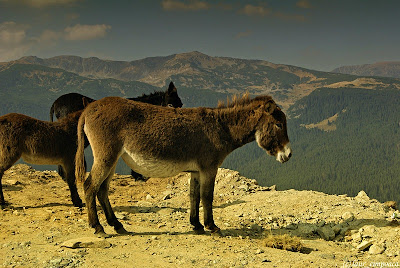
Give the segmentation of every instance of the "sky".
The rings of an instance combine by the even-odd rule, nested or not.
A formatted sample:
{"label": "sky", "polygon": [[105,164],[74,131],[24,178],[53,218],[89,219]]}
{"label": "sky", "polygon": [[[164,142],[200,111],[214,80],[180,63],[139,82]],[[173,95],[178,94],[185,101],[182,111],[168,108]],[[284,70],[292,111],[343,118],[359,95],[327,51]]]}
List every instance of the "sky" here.
{"label": "sky", "polygon": [[327,72],[344,65],[366,64],[384,61],[400,61],[400,1],[396,0],[263,0],[246,1],[240,0],[34,0],[0,0],[0,62],[15,60],[25,56],[35,56],[46,58],[61,55],[74,55],[84,57],[97,57],[103,59],[129,61],[158,56],[166,56],[179,53],[198,51],[211,56],[220,56],[247,59],[265,60],[273,63],[286,64]]}

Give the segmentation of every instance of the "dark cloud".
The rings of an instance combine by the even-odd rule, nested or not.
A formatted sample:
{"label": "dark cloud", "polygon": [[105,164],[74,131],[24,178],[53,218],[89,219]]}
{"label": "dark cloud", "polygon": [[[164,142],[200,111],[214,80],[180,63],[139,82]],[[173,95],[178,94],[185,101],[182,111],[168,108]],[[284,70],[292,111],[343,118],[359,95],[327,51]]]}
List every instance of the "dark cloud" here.
{"label": "dark cloud", "polygon": [[204,1],[191,1],[187,2],[175,0],[163,0],[161,3],[163,9],[169,11],[190,11],[207,10],[211,8],[210,4]]}

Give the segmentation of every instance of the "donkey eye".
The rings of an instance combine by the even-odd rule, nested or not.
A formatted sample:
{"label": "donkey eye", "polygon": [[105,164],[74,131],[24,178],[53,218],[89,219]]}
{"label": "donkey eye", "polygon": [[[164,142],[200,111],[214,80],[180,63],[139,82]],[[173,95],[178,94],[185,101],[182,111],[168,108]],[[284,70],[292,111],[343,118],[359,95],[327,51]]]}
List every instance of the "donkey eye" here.
{"label": "donkey eye", "polygon": [[282,127],[284,126],[280,123],[277,123],[276,126],[280,129],[284,128]]}

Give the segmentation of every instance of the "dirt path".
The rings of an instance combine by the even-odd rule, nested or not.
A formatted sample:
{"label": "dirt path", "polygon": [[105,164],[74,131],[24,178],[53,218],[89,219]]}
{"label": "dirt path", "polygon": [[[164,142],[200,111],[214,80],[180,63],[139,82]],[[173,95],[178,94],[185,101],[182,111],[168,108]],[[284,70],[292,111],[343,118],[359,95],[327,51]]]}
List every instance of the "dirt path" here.
{"label": "dirt path", "polygon": [[[287,267],[365,267],[383,265],[400,265],[400,228],[397,221],[390,218],[394,211],[371,199],[362,192],[357,197],[335,196],[312,191],[277,191],[258,186],[255,181],[240,176],[237,172],[221,169],[218,174],[215,193],[214,214],[216,223],[223,231],[223,237],[193,234],[189,221],[188,173],[165,179],[152,178],[146,182],[136,182],[128,176],[118,175],[112,182],[110,199],[118,217],[132,235],[126,236],[117,235],[104,240],[95,238],[87,223],[86,210],[74,208],[71,204],[68,187],[54,171],[39,172],[25,165],[16,165],[3,176],[5,198],[11,205],[0,212],[0,264],[4,267]],[[304,246],[303,253],[265,247],[264,238],[270,234],[287,234],[300,237]],[[114,230],[106,224],[104,215],[100,212],[100,219],[109,234],[115,234]],[[362,244],[370,244],[361,251]],[[77,248],[69,248],[64,246],[81,246]]]}

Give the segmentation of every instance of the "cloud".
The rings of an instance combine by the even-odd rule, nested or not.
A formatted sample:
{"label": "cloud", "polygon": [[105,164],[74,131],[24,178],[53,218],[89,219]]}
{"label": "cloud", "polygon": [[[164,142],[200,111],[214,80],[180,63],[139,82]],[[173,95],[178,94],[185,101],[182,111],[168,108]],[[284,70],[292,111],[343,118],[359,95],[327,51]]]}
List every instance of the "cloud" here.
{"label": "cloud", "polygon": [[[268,16],[270,18],[277,18],[283,20],[288,20],[286,21],[292,20],[301,22],[306,20],[305,16],[301,15],[284,13],[279,11],[274,10],[265,6],[255,6],[250,4],[246,4],[243,8],[239,10],[239,13],[254,17],[264,17]],[[302,2],[304,1],[308,3],[308,1],[306,0],[301,1]]]}
{"label": "cloud", "polygon": [[4,22],[0,24],[0,62],[9,61],[22,56],[31,48],[33,42],[27,38],[26,31],[30,28],[28,25],[18,24],[14,22]]}
{"label": "cloud", "polygon": [[0,43],[3,45],[14,45],[19,43],[23,41],[26,37],[26,31],[29,27],[30,26],[14,23],[16,22],[5,22],[0,24]]}
{"label": "cloud", "polygon": [[250,16],[266,16],[271,14],[271,9],[264,6],[256,6],[249,4],[248,4],[244,6],[244,8],[239,11],[241,13]]}
{"label": "cloud", "polygon": [[64,38],[67,40],[90,40],[104,37],[107,33],[108,30],[111,29],[111,26],[103,24],[95,25],[83,25],[77,24],[74,26],[65,28],[64,32],[65,34]]}
{"label": "cloud", "polygon": [[48,30],[44,30],[40,35],[29,37],[28,32],[31,26],[10,21],[6,22],[0,23],[0,62],[11,61],[22,57],[33,51],[39,51],[55,45],[61,40],[74,41],[78,41],[91,40],[104,37],[111,28],[111,26],[103,24],[95,25],[83,25],[77,24],[71,27],[67,27],[63,30],[59,31]]}
{"label": "cloud", "polygon": [[82,0],[0,0],[0,2],[3,2],[16,5],[22,5],[29,6],[35,8],[42,8],[52,6],[61,6],[73,4],[73,3],[81,1]]}
{"label": "cloud", "polygon": [[292,20],[302,22],[306,21],[306,20],[305,16],[301,15],[293,14],[289,14],[280,12],[276,12],[275,11],[274,16],[283,20],[288,20],[286,21]]}
{"label": "cloud", "polygon": [[296,5],[297,7],[307,9],[313,8],[312,7],[311,3],[307,0],[301,0],[297,2]]}
{"label": "cloud", "polygon": [[252,36],[252,31],[248,30],[249,31],[241,32],[240,32],[235,35],[235,39],[239,39],[250,36],[251,34]]}
{"label": "cloud", "polygon": [[[262,17],[275,18],[289,21],[289,20],[301,22],[306,20],[305,16],[301,15],[285,13],[274,9],[270,8],[264,4],[255,5],[251,4],[245,4],[244,6],[240,4],[236,5],[229,3],[229,4],[222,2],[211,4],[205,1],[197,0],[162,0],[161,4],[163,9],[167,11],[190,11],[207,10],[214,9],[226,11],[232,11],[252,17]],[[309,0],[299,0],[296,2],[296,6],[302,8],[313,8]],[[238,38],[244,37],[240,33]]]}
{"label": "cloud", "polygon": [[197,0],[194,0],[187,2],[176,0],[163,0],[161,4],[163,9],[169,11],[192,11],[207,10],[211,8],[210,4],[206,2]]}

